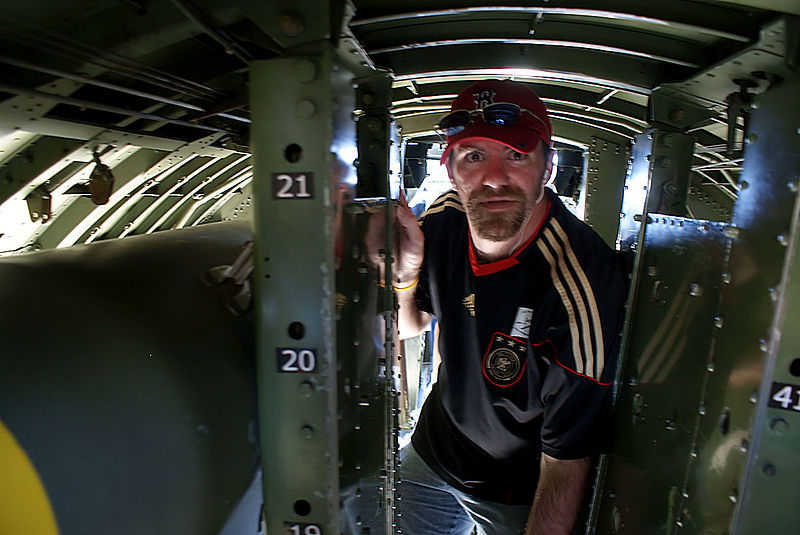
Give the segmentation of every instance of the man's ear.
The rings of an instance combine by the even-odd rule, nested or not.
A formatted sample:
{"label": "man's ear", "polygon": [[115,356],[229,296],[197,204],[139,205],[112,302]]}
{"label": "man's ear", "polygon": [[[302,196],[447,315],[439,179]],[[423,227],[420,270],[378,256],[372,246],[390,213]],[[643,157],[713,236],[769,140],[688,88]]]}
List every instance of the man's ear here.
{"label": "man's ear", "polygon": [[543,185],[546,185],[548,183],[551,176],[553,165],[553,156],[555,152],[553,149],[548,149],[548,152],[546,160],[546,166],[542,178]]}
{"label": "man's ear", "polygon": [[444,164],[446,168],[448,177],[449,180],[454,189],[458,190],[458,188],[455,181],[453,177],[453,174],[451,170],[451,154],[448,154],[448,159],[447,157],[444,163]]}

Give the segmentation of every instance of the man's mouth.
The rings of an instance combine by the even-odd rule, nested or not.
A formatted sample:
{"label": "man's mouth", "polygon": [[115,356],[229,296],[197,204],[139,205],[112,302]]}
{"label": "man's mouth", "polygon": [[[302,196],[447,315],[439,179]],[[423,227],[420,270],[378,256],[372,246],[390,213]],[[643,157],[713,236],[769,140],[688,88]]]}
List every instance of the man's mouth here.
{"label": "man's mouth", "polygon": [[478,202],[478,206],[482,209],[494,212],[495,211],[505,211],[515,206],[520,202],[516,199],[507,197],[497,197],[481,200]]}

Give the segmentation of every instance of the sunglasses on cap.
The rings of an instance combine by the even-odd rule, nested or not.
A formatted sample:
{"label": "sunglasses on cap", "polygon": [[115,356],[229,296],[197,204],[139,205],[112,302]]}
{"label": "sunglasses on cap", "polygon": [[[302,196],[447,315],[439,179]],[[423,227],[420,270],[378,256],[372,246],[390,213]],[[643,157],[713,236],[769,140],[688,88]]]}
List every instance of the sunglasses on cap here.
{"label": "sunglasses on cap", "polygon": [[483,108],[472,110],[465,110],[465,109],[453,111],[442,119],[437,126],[437,129],[446,136],[451,136],[461,132],[474,123],[474,115],[480,114],[486,124],[498,125],[505,126],[512,125],[519,121],[523,113],[528,113],[541,123],[544,127],[546,132],[550,132],[546,124],[541,118],[531,111],[512,103],[494,103]]}

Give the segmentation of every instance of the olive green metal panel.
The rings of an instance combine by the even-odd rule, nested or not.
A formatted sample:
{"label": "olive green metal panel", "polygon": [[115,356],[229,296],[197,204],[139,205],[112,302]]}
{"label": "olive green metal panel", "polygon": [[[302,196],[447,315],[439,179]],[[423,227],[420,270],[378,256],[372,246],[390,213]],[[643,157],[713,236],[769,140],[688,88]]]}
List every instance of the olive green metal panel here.
{"label": "olive green metal panel", "polygon": [[695,218],[729,223],[732,215],[732,210],[735,200],[731,198],[724,193],[719,191],[717,187],[707,181],[702,182],[693,180],[689,187],[687,198],[687,209],[691,215]]}
{"label": "olive green metal panel", "polygon": [[[260,502],[255,489],[255,506],[237,502],[246,494],[258,470],[252,315],[233,316],[226,305],[242,288],[229,281],[216,286],[205,283],[209,268],[231,264],[252,235],[249,225],[228,223],[62,249],[0,258],[0,340],[0,418],[32,462],[46,490],[62,535],[98,533],[172,535],[177,534],[220,535],[226,525],[242,535],[255,535]],[[0,475],[0,490],[5,497],[15,495],[20,489],[7,487],[7,478]]]}
{"label": "olive green metal panel", "polygon": [[628,158],[628,147],[597,137],[593,137],[589,148],[588,161],[586,168],[586,186],[581,190],[585,195],[585,204],[584,221],[590,225],[611,247],[615,247],[616,239],[618,234]]}
{"label": "olive green metal panel", "polygon": [[618,240],[623,248],[627,248],[636,242],[640,232],[640,225],[643,215],[654,213],[681,216],[686,214],[686,203],[694,142],[694,138],[689,135],[658,129],[649,129],[643,134],[636,136],[632,151],[632,158],[625,184],[625,188]]}
{"label": "olive green metal panel", "polygon": [[645,210],[650,173],[650,162],[652,158],[653,144],[653,131],[648,131],[634,138],[625,184],[620,219],[618,241],[620,248],[624,250],[635,249],[638,241],[642,218]]}
{"label": "olive green metal panel", "polygon": [[385,243],[386,208],[393,205],[383,201],[358,201],[349,205],[342,217],[342,232],[339,238],[341,253],[337,270],[337,325],[340,482],[342,509],[341,533],[359,535],[363,533],[390,533],[392,524],[397,445],[398,402],[395,369],[392,357],[394,351],[393,326],[394,301],[391,291],[381,286],[383,269],[370,258],[377,243]]}
{"label": "olive green metal panel", "polygon": [[796,531],[800,525],[800,509],[796,505],[800,489],[800,363],[800,334],[797,329],[800,300],[800,277],[797,254],[800,237],[798,185],[800,181],[800,110],[797,106],[797,96],[800,92],[800,73],[763,94],[751,118],[742,179],[749,186],[741,191],[732,222],[742,230],[731,255],[730,306],[724,310],[726,325],[735,321],[730,330],[723,329],[719,348],[736,356],[736,365],[729,377],[728,397],[732,407],[757,393],[757,411],[748,423],[750,446],[739,490],[739,507],[731,527],[734,534],[785,533]]}
{"label": "olive green metal panel", "polygon": [[619,384],[617,442],[608,464],[608,474],[597,522],[598,533],[678,533],[710,535],[793,532],[800,521],[791,498],[800,492],[797,457],[800,402],[800,362],[797,358],[800,341],[794,335],[791,320],[798,312],[795,249],[798,241],[800,152],[800,116],[793,105],[800,85],[797,76],[772,88],[757,101],[748,134],[740,196],[731,225],[688,220],[651,213],[646,216],[636,273],[635,291],[626,336],[625,363]]}
{"label": "olive green metal panel", "polygon": [[680,513],[676,508],[692,455],[692,439],[703,410],[701,401],[708,377],[708,358],[715,318],[718,313],[722,279],[729,243],[723,225],[655,214],[651,214],[639,253],[640,271],[630,316],[617,408],[616,441],[609,461],[602,506],[598,518],[598,534],[629,533],[642,534],[671,533]]}
{"label": "olive green metal panel", "polygon": [[255,246],[259,400],[264,474],[264,503],[267,531],[280,534],[296,525],[300,532],[337,533],[339,512],[335,307],[335,212],[340,182],[353,174],[349,164],[355,156],[354,140],[352,76],[346,70],[335,67],[331,43],[321,42],[304,53],[251,64],[252,147],[254,156]]}

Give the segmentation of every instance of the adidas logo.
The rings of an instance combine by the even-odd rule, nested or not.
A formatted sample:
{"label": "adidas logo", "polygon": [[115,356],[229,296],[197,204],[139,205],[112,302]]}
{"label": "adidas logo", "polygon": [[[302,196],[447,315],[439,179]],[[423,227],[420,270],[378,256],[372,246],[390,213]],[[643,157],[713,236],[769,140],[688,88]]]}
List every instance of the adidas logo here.
{"label": "adidas logo", "polygon": [[465,297],[462,301],[462,303],[469,312],[471,316],[475,317],[475,297],[474,293]]}

